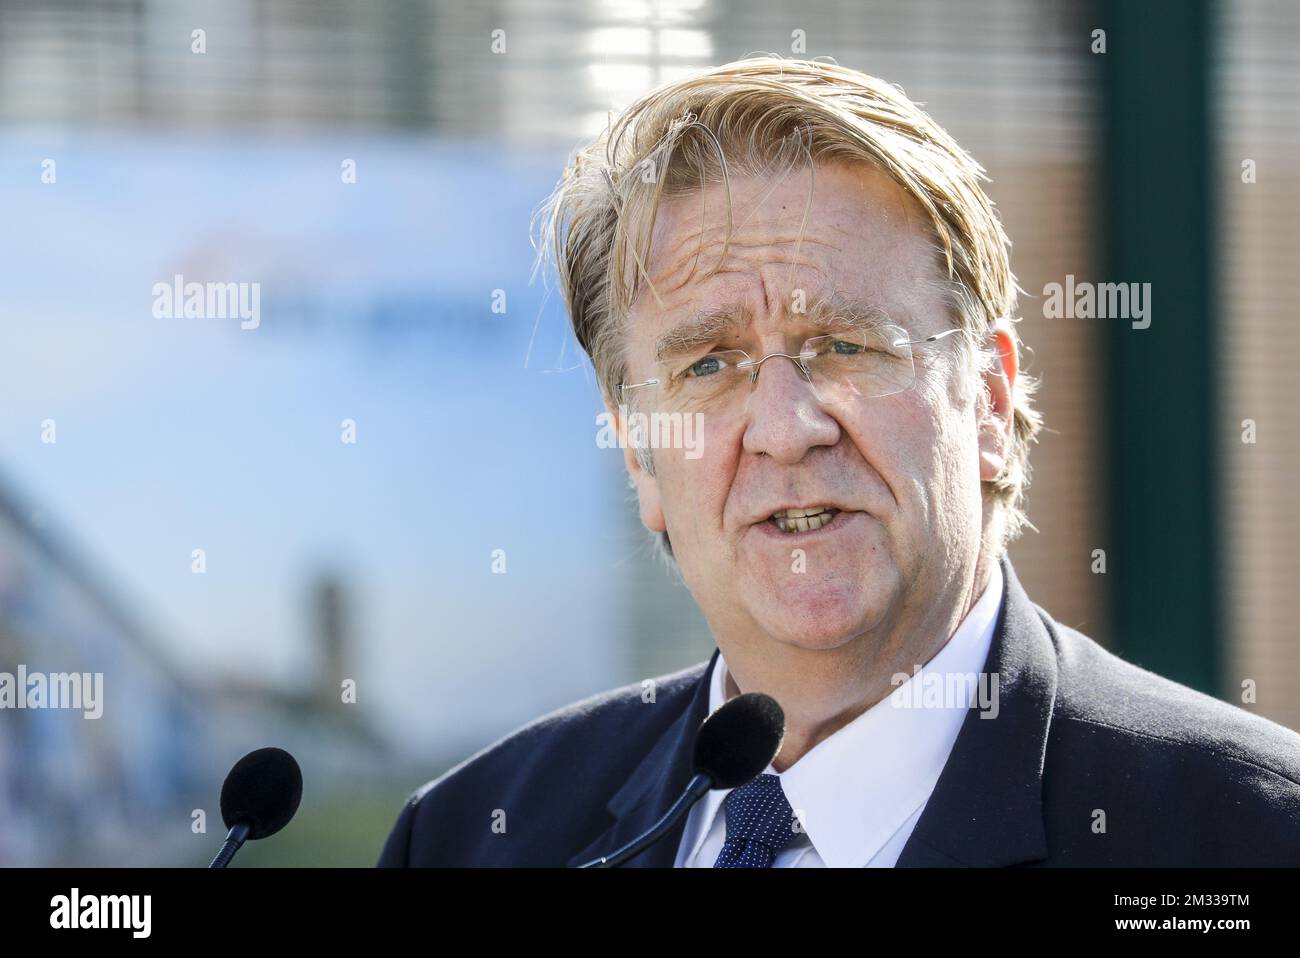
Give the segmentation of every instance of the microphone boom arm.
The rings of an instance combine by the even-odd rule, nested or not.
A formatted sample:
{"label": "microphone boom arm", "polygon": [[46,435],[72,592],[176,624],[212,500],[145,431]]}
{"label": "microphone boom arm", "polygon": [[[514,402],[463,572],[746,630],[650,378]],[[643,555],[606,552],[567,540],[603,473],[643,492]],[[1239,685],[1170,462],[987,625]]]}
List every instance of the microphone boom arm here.
{"label": "microphone boom arm", "polygon": [[610,855],[599,858],[579,866],[583,868],[606,868],[619,866],[646,849],[665,834],[689,808],[714,786],[713,779],[708,774],[697,772],[688,785],[686,790],[651,829]]}
{"label": "microphone boom arm", "polygon": [[226,839],[218,853],[209,866],[210,869],[225,868],[238,850],[242,847],[250,832],[250,827],[247,823],[239,822],[231,828]]}

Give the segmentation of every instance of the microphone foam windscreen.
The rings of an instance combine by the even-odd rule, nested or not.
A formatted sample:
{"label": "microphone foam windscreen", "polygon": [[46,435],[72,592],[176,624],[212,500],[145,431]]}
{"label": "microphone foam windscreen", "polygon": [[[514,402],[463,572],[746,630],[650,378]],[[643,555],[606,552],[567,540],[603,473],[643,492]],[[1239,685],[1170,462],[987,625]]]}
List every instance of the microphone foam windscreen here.
{"label": "microphone foam windscreen", "polygon": [[784,737],[784,713],[776,700],[764,693],[743,693],[728,701],[705,720],[697,735],[694,750],[695,771],[707,774],[714,780],[713,788],[726,789],[740,786],[762,773],[779,752]]}
{"label": "microphone foam windscreen", "polygon": [[249,839],[256,840],[275,834],[292,819],[300,803],[302,792],[302,776],[298,764],[288,752],[274,747],[266,747],[250,752],[238,761],[227,776],[222,787],[220,802],[223,819],[228,829],[243,821],[250,826]]}

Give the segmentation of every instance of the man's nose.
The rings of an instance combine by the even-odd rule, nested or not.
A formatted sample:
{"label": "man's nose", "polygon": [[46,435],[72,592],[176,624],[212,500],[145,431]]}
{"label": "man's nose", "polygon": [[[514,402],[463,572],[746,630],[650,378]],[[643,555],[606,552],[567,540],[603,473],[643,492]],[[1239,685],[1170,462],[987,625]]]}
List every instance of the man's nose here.
{"label": "man's nose", "polygon": [[840,426],[821,404],[812,385],[796,361],[781,355],[769,355],[759,367],[757,383],[744,385],[749,389],[745,407],[746,425],[743,445],[747,452],[767,454],[779,462],[793,464],[801,461],[811,447],[822,445],[832,446],[839,440]]}

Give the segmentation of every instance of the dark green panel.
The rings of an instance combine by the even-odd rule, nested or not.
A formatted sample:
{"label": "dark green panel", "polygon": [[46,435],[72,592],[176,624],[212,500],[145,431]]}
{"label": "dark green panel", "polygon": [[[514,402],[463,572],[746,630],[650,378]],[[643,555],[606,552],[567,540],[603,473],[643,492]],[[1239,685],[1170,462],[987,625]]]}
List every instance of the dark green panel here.
{"label": "dark green panel", "polygon": [[1107,52],[1098,56],[1102,84],[1101,153],[1102,183],[1101,281],[1151,283],[1151,324],[1138,330],[1126,319],[1091,320],[1104,324],[1104,372],[1113,510],[1108,571],[1114,604],[1115,650],[1131,661],[1212,694],[1218,694],[1223,630],[1220,612],[1218,477],[1215,418],[1218,407],[1213,148],[1210,114],[1212,5],[1194,0],[1101,0],[1096,25],[1106,30]]}

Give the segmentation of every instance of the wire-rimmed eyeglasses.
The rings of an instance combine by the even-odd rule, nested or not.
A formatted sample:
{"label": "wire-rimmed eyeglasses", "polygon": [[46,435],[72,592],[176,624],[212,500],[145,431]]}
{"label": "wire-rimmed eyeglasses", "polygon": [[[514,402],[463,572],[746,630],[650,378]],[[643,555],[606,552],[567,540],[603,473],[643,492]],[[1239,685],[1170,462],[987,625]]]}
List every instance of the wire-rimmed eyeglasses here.
{"label": "wire-rimmed eyeglasses", "polygon": [[743,349],[719,350],[702,356],[662,360],[655,364],[656,376],[641,382],[619,384],[617,389],[620,405],[635,397],[639,407],[647,405],[656,410],[687,413],[723,411],[748,392],[738,388],[742,382],[756,383],[762,363],[779,356],[793,361],[822,403],[839,404],[892,395],[906,390],[914,383],[916,372],[913,347],[932,344],[962,330],[955,328],[913,341],[902,326],[883,324],[871,329],[809,337],[797,354],[772,353],[755,360]]}

